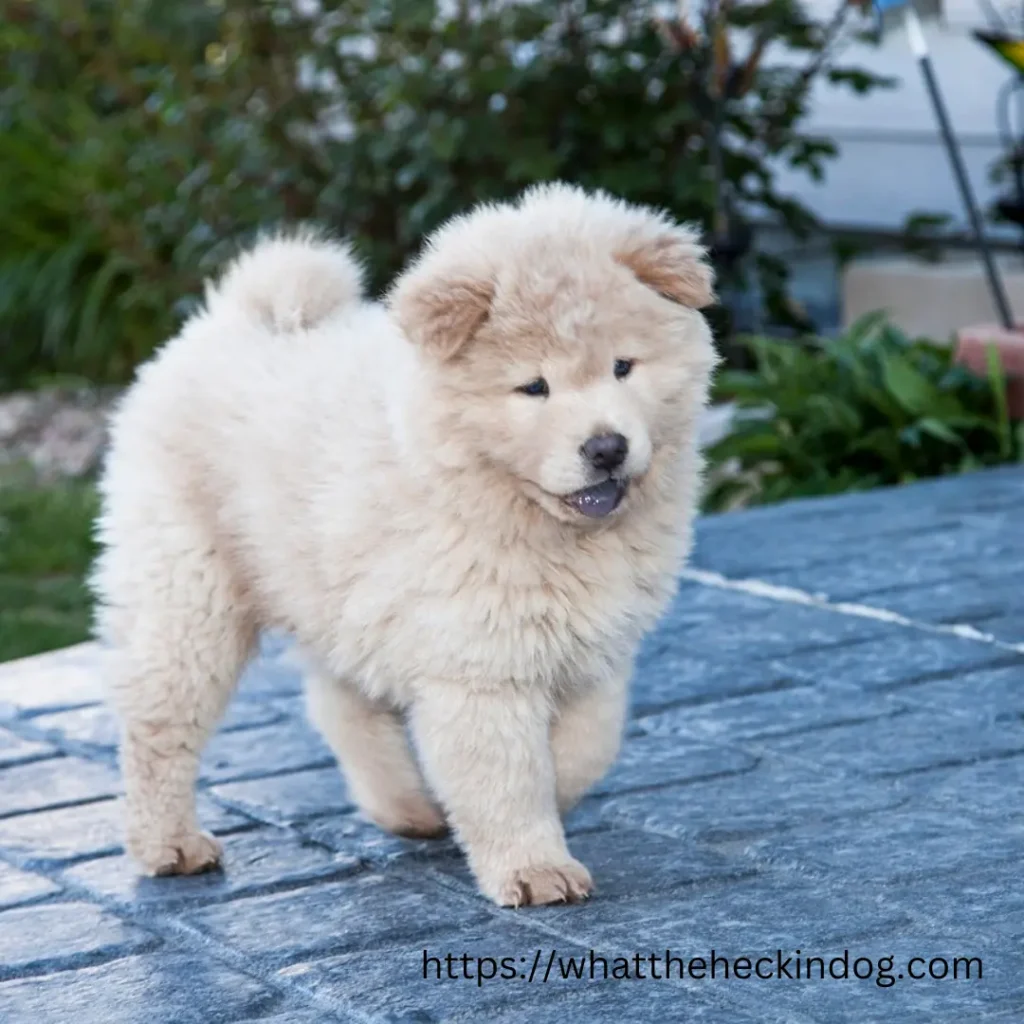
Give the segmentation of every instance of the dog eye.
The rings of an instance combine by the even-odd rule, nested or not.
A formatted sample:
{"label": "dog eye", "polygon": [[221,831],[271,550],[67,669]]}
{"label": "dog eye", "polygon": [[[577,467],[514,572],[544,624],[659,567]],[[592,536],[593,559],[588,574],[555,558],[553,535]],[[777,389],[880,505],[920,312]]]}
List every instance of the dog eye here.
{"label": "dog eye", "polygon": [[549,395],[549,386],[544,378],[537,378],[515,389],[517,391],[528,396],[541,397],[545,397]]}
{"label": "dog eye", "polygon": [[634,366],[634,360],[630,359],[617,359],[614,364],[614,374],[617,379],[623,379],[629,375]]}

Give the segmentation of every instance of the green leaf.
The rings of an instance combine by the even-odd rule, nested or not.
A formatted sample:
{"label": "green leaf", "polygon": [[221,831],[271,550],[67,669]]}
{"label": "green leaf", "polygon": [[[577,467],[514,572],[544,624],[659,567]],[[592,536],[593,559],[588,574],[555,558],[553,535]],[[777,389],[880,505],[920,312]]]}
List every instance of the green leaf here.
{"label": "green leaf", "polygon": [[744,463],[757,461],[777,456],[783,448],[783,440],[768,427],[745,431],[741,430],[729,435],[718,442],[708,452],[713,461],[722,462],[732,458],[740,458]]}
{"label": "green leaf", "polygon": [[934,406],[939,397],[936,385],[916,369],[906,357],[896,352],[890,351],[882,356],[881,365],[884,382],[887,390],[906,412],[916,415],[923,415]]}
{"label": "green leaf", "polygon": [[878,310],[861,315],[847,330],[842,340],[849,346],[856,347],[860,345],[867,339],[879,333],[886,324],[889,316],[885,310]]}
{"label": "green leaf", "polygon": [[1011,457],[1013,446],[1011,428],[1006,391],[1006,381],[999,352],[995,345],[989,344],[986,348],[986,365],[988,379],[996,406],[996,418],[997,430],[1000,441],[1000,455],[1007,460]]}
{"label": "green leaf", "polygon": [[966,448],[964,440],[948,425],[937,419],[930,417],[925,417],[918,421],[917,426],[920,431],[936,439],[960,448]]}

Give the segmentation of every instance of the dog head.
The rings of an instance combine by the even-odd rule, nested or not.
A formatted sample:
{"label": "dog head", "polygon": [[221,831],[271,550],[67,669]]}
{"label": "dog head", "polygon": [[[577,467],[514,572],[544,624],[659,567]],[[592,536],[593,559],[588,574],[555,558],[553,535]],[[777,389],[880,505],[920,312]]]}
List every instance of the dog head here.
{"label": "dog head", "polygon": [[403,331],[421,350],[437,386],[447,393],[438,405],[444,443],[507,474],[547,511],[563,520],[582,524],[607,519],[629,508],[629,495],[642,487],[659,448],[683,445],[704,402],[715,357],[708,327],[698,310],[713,301],[711,272],[693,232],[654,211],[562,184],[532,188],[517,203],[485,206],[448,223],[431,238],[419,260],[397,281],[387,300]]}

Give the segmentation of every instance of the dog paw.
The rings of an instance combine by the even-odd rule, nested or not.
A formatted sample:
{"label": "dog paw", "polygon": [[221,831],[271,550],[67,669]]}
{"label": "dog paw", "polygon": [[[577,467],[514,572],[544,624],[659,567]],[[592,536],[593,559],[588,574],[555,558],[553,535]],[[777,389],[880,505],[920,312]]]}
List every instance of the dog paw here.
{"label": "dog paw", "polygon": [[542,863],[512,870],[499,880],[496,886],[490,887],[488,893],[499,905],[517,908],[523,906],[559,903],[576,903],[587,899],[593,887],[591,875],[585,866],[573,858],[563,863],[551,864]]}
{"label": "dog paw", "polygon": [[440,810],[424,797],[415,796],[396,801],[386,807],[362,808],[364,815],[383,830],[405,838],[416,839],[440,838],[446,836],[449,830],[446,820]]}
{"label": "dog paw", "polygon": [[202,873],[216,869],[220,863],[222,852],[221,844],[212,836],[203,831],[171,837],[153,838],[129,838],[127,845],[128,850],[147,876],[187,875]]}

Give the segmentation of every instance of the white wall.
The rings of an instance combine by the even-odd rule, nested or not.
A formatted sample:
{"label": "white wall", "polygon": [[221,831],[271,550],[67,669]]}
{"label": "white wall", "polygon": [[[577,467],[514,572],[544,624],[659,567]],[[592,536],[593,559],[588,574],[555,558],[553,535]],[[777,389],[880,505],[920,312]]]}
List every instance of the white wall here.
{"label": "white wall", "polygon": [[[926,89],[901,27],[889,32],[881,46],[853,45],[844,53],[842,61],[902,80],[896,88],[861,96],[820,83],[810,127],[838,141],[842,155],[829,164],[824,183],[809,182],[798,173],[782,170],[779,184],[808,204],[826,223],[888,229],[899,228],[911,211],[946,212],[963,225],[965,218]],[[970,27],[984,27],[984,18],[974,0],[945,0],[943,22],[925,24],[934,63],[978,201],[988,204],[998,190],[988,182],[989,169],[1001,151],[996,122],[997,92],[1012,77],[1009,67],[968,34]],[[811,0],[811,9],[832,10],[829,0]]]}

